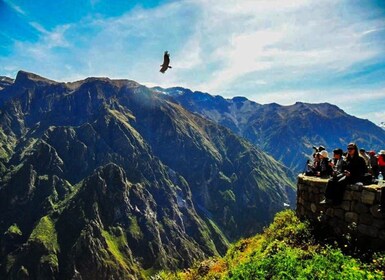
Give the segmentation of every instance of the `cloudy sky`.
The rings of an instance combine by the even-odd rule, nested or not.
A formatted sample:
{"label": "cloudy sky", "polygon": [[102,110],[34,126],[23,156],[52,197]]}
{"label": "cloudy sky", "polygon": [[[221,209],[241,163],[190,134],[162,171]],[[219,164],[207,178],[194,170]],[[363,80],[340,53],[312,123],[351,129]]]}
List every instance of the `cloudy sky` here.
{"label": "cloudy sky", "polygon": [[[131,79],[149,86],[159,85],[164,87],[181,86],[226,97],[243,96],[262,104],[274,102],[284,105],[292,104],[298,101],[315,103],[326,102],[336,104],[350,114],[369,119],[376,123],[385,121],[385,0],[184,0],[176,1],[150,0],[146,1],[118,0],[111,1],[103,0],[0,0],[0,76],[14,77],[19,69],[29,71],[57,81],[72,81],[94,76]],[[163,74],[158,71],[166,49],[170,52],[172,69]]]}

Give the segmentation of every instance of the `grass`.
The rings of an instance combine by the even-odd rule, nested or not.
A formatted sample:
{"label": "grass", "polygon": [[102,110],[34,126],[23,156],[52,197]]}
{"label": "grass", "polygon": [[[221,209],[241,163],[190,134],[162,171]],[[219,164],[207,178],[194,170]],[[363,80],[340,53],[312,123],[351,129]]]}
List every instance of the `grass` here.
{"label": "grass", "polygon": [[120,248],[123,248],[127,246],[127,241],[123,232],[117,236],[114,235],[105,230],[102,230],[102,236],[104,237],[107,244],[107,249],[112,256],[114,257],[115,261],[119,263],[119,265],[127,270],[129,270],[129,268],[125,260],[127,257],[120,250]]}
{"label": "grass", "polygon": [[20,229],[17,225],[18,224],[13,224],[7,229],[6,234],[14,235],[18,235],[20,236],[22,235],[22,231]]}
{"label": "grass", "polygon": [[136,217],[135,216],[131,216],[130,219],[129,231],[132,235],[135,238],[139,240],[140,239],[143,237],[143,233],[142,233],[140,228]]}
{"label": "grass", "polygon": [[40,220],[32,232],[29,239],[31,241],[36,241],[41,243],[50,251],[55,253],[58,252],[59,247],[57,239],[57,234],[54,223],[49,216],[45,216],[40,219]]}
{"label": "grass", "polygon": [[57,255],[59,251],[59,245],[57,239],[57,234],[54,223],[49,216],[43,216],[40,220],[30,235],[29,242],[37,242],[41,244],[46,248],[48,252],[42,256],[41,255],[40,262],[43,263],[48,263],[52,267],[58,267],[58,257]]}
{"label": "grass", "polygon": [[308,223],[300,221],[290,209],[276,215],[274,221],[263,233],[247,239],[243,239],[233,245],[224,257],[211,259],[198,263],[194,267],[178,273],[162,272],[158,275],[160,279],[175,280],[197,280],[220,279],[226,280],[277,279],[362,279],[385,279],[385,253],[379,252],[373,255],[370,261],[365,262],[344,254],[337,246],[320,244],[314,236]]}

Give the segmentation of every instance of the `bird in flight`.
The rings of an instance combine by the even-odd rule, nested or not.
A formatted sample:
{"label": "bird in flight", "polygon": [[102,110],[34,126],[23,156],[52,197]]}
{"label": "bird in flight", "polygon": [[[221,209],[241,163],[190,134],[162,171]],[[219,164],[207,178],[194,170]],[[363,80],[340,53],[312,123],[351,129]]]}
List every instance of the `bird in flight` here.
{"label": "bird in flight", "polygon": [[164,53],[164,57],[163,64],[159,66],[161,66],[160,72],[165,73],[168,68],[172,68],[173,67],[169,66],[170,62],[170,56],[168,52],[169,51],[165,51]]}

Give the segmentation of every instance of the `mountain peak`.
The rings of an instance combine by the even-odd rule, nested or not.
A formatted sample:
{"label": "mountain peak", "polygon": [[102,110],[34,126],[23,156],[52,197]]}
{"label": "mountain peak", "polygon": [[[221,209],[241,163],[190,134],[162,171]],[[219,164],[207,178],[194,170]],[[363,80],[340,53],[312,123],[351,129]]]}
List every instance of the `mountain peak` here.
{"label": "mountain peak", "polygon": [[37,82],[41,82],[49,84],[58,84],[58,82],[42,77],[36,74],[20,70],[17,74],[15,81],[16,84],[24,83],[30,81]]}

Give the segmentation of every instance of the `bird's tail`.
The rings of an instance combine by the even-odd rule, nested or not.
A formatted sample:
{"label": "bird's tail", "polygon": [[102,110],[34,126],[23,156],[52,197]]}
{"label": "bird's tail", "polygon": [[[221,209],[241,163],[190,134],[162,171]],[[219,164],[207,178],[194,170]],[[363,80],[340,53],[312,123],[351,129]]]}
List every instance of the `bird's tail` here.
{"label": "bird's tail", "polygon": [[168,66],[168,68],[173,68],[170,66]]}

